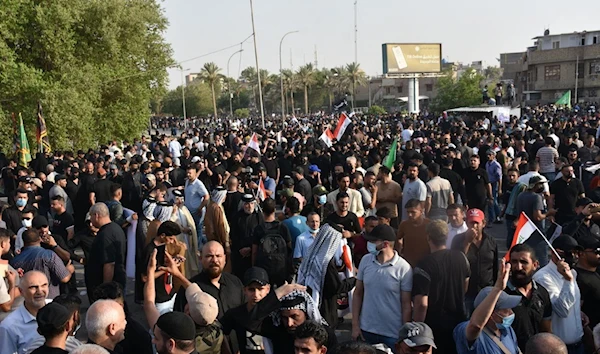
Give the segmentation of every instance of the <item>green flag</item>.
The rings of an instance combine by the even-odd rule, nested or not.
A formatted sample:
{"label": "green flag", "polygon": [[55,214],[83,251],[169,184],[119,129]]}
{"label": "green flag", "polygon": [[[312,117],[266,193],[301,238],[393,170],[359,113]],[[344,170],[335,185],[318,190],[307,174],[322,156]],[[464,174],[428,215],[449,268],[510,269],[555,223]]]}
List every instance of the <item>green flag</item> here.
{"label": "green flag", "polygon": [[27,167],[29,162],[32,160],[31,156],[28,142],[24,127],[23,121],[20,113],[19,115],[19,128],[17,138],[17,147],[18,163],[20,166]]}
{"label": "green flag", "polygon": [[397,137],[393,142],[389,150],[388,154],[385,158],[383,162],[383,165],[387,167],[388,167],[391,171],[393,167],[396,159],[397,141]]}
{"label": "green flag", "polygon": [[555,105],[560,106],[560,105],[565,106],[569,108],[571,108],[571,91],[569,90],[557,101],[556,101]]}

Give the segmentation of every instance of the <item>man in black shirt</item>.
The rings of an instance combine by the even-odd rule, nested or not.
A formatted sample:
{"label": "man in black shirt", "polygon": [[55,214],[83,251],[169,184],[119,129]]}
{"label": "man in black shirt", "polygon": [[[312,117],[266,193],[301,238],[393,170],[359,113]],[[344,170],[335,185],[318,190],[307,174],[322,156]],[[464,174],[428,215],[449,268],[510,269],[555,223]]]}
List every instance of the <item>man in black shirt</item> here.
{"label": "man in black shirt", "polygon": [[242,210],[238,210],[233,216],[230,220],[236,220],[230,224],[231,228],[230,232],[231,248],[231,254],[232,270],[233,274],[239,277],[243,277],[246,270],[252,266],[252,258],[253,230],[260,224],[264,224],[264,219],[262,213],[257,210],[255,198],[252,194],[244,194],[241,201],[243,205]]}
{"label": "man in black shirt", "polygon": [[227,194],[222,206],[224,210],[226,217],[229,222],[231,228],[236,221],[235,216],[239,210],[240,203],[242,199],[243,193],[239,191],[239,182],[238,177],[232,176],[227,179]]}
{"label": "man in black shirt", "polygon": [[446,222],[439,220],[435,220],[427,225],[427,238],[431,253],[419,262],[413,273],[413,285],[412,292],[414,307],[413,321],[424,322],[430,326],[434,333],[437,345],[444,349],[446,353],[456,353],[453,335],[453,329],[467,318],[464,309],[465,291],[468,285],[470,274],[470,268],[466,257],[459,251],[446,249],[448,230]]}
{"label": "man in black shirt", "polygon": [[480,168],[480,159],[478,155],[474,155],[470,157],[470,169],[465,170],[464,182],[465,182],[467,202],[468,208],[473,208],[481,210],[486,210],[486,202],[492,202],[492,190],[488,175],[485,169]]}
{"label": "man in black shirt", "polygon": [[89,195],[91,205],[92,204],[98,202],[104,202],[112,199],[112,196],[110,188],[112,186],[112,182],[106,178],[106,170],[101,167],[97,170],[98,178],[93,185],[93,187]]}
{"label": "man in black shirt", "polygon": [[582,183],[580,180],[573,177],[574,171],[572,165],[566,165],[561,169],[562,177],[550,184],[550,197],[548,205],[548,209],[557,209],[556,218],[556,222],[561,225],[570,221],[576,216],[575,208],[577,199],[584,197],[584,188]]}
{"label": "man in black shirt", "polygon": [[50,205],[52,210],[55,214],[53,220],[52,231],[53,235],[57,235],[61,237],[64,241],[66,243],[72,239],[74,235],[74,221],[73,216],[66,211],[65,201],[62,196],[56,195],[58,196],[53,197]]}
{"label": "man in black shirt", "polygon": [[578,240],[579,245],[584,249],[579,252],[579,259],[576,267],[577,273],[577,283],[581,293],[582,311],[588,315],[590,322],[589,326],[593,329],[600,321],[600,276],[598,273],[598,268],[600,265],[600,240],[590,236],[585,236]]}
{"label": "man in black shirt", "polygon": [[455,201],[457,204],[459,200],[463,202],[466,201],[465,188],[462,177],[457,173],[453,169],[453,161],[450,157],[442,161],[442,167],[439,175],[440,177],[449,181],[451,185]]}
{"label": "man in black shirt", "polygon": [[99,230],[91,248],[90,255],[85,265],[85,279],[88,296],[93,303],[93,293],[95,288],[105,282],[116,281],[125,289],[126,281],[125,265],[126,257],[126,239],[123,229],[118,225],[110,220],[109,211],[107,207],[104,203],[97,203],[90,208],[89,214],[91,223]]}
{"label": "man in black shirt", "polygon": [[344,238],[351,238],[355,236],[361,232],[361,227],[359,223],[358,218],[355,214],[349,211],[349,195],[345,192],[339,192],[336,197],[337,211],[330,214],[326,219],[325,223],[329,223],[333,224],[340,225],[343,229],[342,233]]}
{"label": "man in black shirt", "polygon": [[301,166],[297,166],[293,173],[294,177],[297,181],[295,185],[295,191],[301,194],[305,199],[308,204],[312,199],[312,188],[310,183],[304,176],[304,170]]}
{"label": "man in black shirt", "polygon": [[521,296],[522,299],[519,305],[513,309],[515,317],[512,327],[516,334],[519,347],[524,351],[528,339],[534,335],[541,332],[551,332],[551,327],[552,306],[548,291],[542,286],[532,280],[533,275],[539,266],[534,249],[530,246],[526,244],[516,244],[510,251],[511,276],[504,291],[510,295],[514,295]]}
{"label": "man in black shirt", "polygon": [[66,341],[69,334],[73,329],[74,323],[72,315],[66,307],[57,303],[49,303],[38,311],[36,318],[38,326],[38,331],[46,340],[42,346],[32,351],[33,354],[66,354],[70,353],[66,349]]}

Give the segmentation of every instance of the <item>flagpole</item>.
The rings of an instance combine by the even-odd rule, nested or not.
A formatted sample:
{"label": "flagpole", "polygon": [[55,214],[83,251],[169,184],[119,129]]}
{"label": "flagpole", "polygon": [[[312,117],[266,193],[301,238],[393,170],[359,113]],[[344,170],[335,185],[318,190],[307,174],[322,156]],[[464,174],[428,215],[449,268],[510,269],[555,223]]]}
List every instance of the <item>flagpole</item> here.
{"label": "flagpole", "polygon": [[527,215],[526,213],[522,212],[522,216],[523,214],[527,219],[533,225],[543,238],[553,252],[559,260],[564,258],[558,254],[556,250],[551,244],[544,234]]}

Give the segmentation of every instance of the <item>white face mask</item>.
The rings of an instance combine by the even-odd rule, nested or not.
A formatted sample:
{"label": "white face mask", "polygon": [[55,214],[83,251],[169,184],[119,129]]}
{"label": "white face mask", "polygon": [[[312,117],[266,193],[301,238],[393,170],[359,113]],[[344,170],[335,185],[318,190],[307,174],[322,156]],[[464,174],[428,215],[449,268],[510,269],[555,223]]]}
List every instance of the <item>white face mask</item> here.
{"label": "white face mask", "polygon": [[23,219],[22,222],[22,226],[27,228],[31,228],[32,226],[32,219]]}

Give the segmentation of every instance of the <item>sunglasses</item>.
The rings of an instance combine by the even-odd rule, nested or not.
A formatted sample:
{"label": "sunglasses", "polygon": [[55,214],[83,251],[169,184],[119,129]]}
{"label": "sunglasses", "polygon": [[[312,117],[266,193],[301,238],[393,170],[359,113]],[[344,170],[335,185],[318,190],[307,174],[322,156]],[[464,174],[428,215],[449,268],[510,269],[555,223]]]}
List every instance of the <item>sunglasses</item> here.
{"label": "sunglasses", "polygon": [[600,255],[600,248],[598,248],[594,250],[584,250],[584,252],[596,253],[594,254],[599,255]]}

